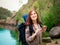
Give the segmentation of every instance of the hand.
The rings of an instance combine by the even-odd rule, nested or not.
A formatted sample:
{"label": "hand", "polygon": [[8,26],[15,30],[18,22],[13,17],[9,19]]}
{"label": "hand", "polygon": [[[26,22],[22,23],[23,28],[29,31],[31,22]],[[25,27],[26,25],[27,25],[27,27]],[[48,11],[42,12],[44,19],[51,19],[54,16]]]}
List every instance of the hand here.
{"label": "hand", "polygon": [[38,33],[39,34],[42,29],[38,29],[35,31],[37,36]]}
{"label": "hand", "polygon": [[45,24],[42,28],[44,32],[47,30],[47,26]]}

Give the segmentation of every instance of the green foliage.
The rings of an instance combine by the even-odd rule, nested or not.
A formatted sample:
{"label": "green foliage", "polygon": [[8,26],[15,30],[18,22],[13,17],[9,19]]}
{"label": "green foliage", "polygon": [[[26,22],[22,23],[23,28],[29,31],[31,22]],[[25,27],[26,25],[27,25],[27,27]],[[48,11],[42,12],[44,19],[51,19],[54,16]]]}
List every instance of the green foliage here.
{"label": "green foliage", "polygon": [[39,8],[39,4],[38,1],[35,1],[33,4],[34,8],[37,10]]}
{"label": "green foliage", "polygon": [[4,8],[0,7],[0,19],[6,19],[6,18],[11,16],[12,14],[10,11]]}
{"label": "green foliage", "polygon": [[0,29],[4,27],[0,25]]}
{"label": "green foliage", "polygon": [[21,18],[20,17],[19,24],[24,22],[24,20],[25,19]]}
{"label": "green foliage", "polygon": [[44,9],[48,2],[48,0],[38,0],[39,5],[39,9],[41,10],[45,10]]}
{"label": "green foliage", "polygon": [[43,15],[42,23],[45,25],[47,25],[48,31],[53,27],[56,25],[57,21],[57,19],[55,15],[51,12],[49,13],[47,13],[44,17]]}
{"label": "green foliage", "polygon": [[16,38],[17,44],[15,45],[22,45],[22,42],[19,42],[19,38],[18,40],[19,36],[19,33],[17,29],[16,30],[12,30],[10,31],[11,35],[15,40]]}
{"label": "green foliage", "polygon": [[54,10],[55,8],[54,12],[56,16],[58,19],[58,23],[60,23],[60,0],[56,0],[58,1],[54,0],[53,2]]}
{"label": "green foliage", "polygon": [[22,17],[22,12],[19,10],[16,14],[15,19],[18,20]]}
{"label": "green foliage", "polygon": [[51,5],[52,7],[51,2],[48,1],[50,0],[38,0],[39,7],[38,8],[38,12],[40,21],[42,21],[43,16],[45,16],[47,12],[49,12]]}
{"label": "green foliage", "polygon": [[12,37],[17,40],[18,40],[18,31],[17,30],[13,31],[15,30],[11,31],[13,30],[10,31]]}
{"label": "green foliage", "polygon": [[47,31],[43,33],[43,37],[49,37],[49,33]]}
{"label": "green foliage", "polygon": [[16,14],[15,19],[18,20],[18,24],[20,24],[20,23],[25,21],[23,19],[22,16],[23,13],[19,10]]}
{"label": "green foliage", "polygon": [[[57,12],[60,12],[58,7],[60,7],[53,3],[55,1],[53,0],[38,0],[39,8],[38,13],[39,11],[39,17],[41,20],[43,25],[47,25],[48,29],[47,31],[48,31],[57,24],[58,21],[57,16],[60,17],[58,15],[60,14]],[[58,0],[58,2],[59,2],[59,1]],[[58,8],[58,9],[57,10],[57,8]]]}
{"label": "green foliage", "polygon": [[17,23],[16,23],[18,26],[18,23],[22,15],[22,12],[19,10],[16,14],[15,19]]}

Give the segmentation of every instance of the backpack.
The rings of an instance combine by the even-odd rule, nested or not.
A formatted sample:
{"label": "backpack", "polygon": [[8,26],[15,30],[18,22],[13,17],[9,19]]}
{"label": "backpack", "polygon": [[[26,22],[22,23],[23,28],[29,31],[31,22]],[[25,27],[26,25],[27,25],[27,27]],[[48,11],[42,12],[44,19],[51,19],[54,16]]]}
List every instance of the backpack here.
{"label": "backpack", "polygon": [[25,23],[21,23],[18,27],[19,33],[19,43],[21,41],[23,45],[28,45],[25,38],[25,30],[26,26]]}
{"label": "backpack", "polygon": [[27,41],[26,43],[25,35],[25,31],[26,25],[25,24],[27,17],[27,15],[25,15],[21,18],[23,18],[25,22],[22,23],[18,25],[19,37],[19,42],[22,42],[22,45],[28,45]]}

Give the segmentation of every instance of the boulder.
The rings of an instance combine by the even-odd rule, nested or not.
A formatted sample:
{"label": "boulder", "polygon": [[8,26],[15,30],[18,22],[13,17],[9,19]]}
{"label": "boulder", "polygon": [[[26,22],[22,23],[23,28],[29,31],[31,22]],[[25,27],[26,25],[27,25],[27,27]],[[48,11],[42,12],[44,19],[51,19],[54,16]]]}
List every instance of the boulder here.
{"label": "boulder", "polygon": [[57,27],[54,27],[49,31],[50,37],[54,38],[58,38],[56,37],[60,38],[60,26],[55,26]]}

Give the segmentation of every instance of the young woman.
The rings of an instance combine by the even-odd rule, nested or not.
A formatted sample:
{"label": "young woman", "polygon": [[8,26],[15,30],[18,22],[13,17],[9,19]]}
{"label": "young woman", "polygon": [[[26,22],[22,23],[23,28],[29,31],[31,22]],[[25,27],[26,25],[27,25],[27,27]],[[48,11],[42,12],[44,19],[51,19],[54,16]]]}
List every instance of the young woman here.
{"label": "young woman", "polygon": [[[38,14],[37,13],[33,8],[29,13],[26,23],[27,27],[26,28],[25,34],[27,43],[30,45],[41,45],[42,41],[42,32],[46,31],[46,26],[42,26],[44,27],[42,29],[41,24],[39,20],[38,19]],[[29,29],[32,28],[34,29]]]}

